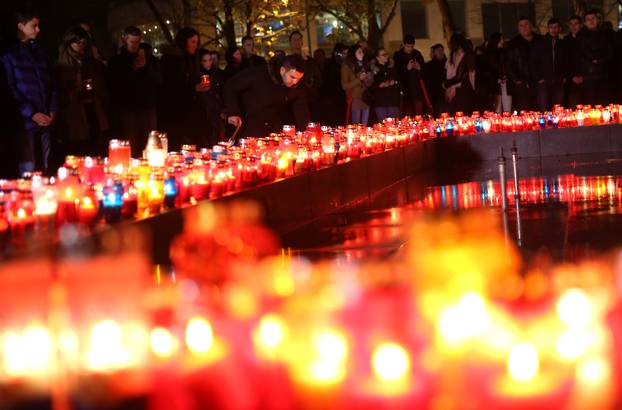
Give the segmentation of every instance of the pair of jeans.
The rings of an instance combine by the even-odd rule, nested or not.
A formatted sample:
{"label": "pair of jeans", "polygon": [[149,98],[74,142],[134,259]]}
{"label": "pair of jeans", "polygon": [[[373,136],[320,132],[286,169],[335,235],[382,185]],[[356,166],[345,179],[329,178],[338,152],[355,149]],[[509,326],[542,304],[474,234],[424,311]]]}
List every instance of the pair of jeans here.
{"label": "pair of jeans", "polygon": [[397,118],[399,114],[399,107],[395,106],[390,106],[386,107],[375,107],[375,112],[377,121],[380,122],[387,118]]}
{"label": "pair of jeans", "polygon": [[353,106],[352,111],[351,120],[352,124],[361,124],[366,126],[368,122],[369,116],[369,108],[354,108]]}

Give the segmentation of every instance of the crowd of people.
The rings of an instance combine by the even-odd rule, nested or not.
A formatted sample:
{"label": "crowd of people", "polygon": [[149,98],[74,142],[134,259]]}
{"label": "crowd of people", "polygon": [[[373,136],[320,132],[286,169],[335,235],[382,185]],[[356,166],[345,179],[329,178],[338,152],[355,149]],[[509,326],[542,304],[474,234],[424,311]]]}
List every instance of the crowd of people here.
{"label": "crowd of people", "polygon": [[133,25],[126,28],[117,54],[105,60],[92,40],[92,27],[82,20],[69,28],[62,39],[55,64],[51,64],[36,40],[40,32],[39,19],[35,13],[16,13],[15,18],[15,41],[0,54],[1,84],[0,97],[6,105],[5,136],[0,148],[4,157],[13,159],[19,173],[40,169],[53,169],[66,154],[103,155],[111,137],[130,140],[134,157],[140,157],[150,130],[157,129],[167,132],[173,150],[185,143],[207,148],[235,133],[242,136],[262,136],[280,130],[283,124],[295,124],[300,131],[311,121],[328,125],[367,124],[389,117],[478,111],[549,110],[553,105],[602,104],[621,101],[622,89],[620,78],[622,35],[603,22],[599,11],[588,11],[583,18],[574,15],[567,23],[567,34],[562,39],[563,24],[556,18],[549,19],[545,35],[537,33],[528,18],[518,19],[518,34],[506,43],[502,33],[494,33],[478,48],[462,34],[454,34],[449,41],[447,55],[442,44],[431,46],[429,62],[415,47],[415,37],[405,34],[401,48],[392,55],[383,47],[372,48],[365,40],[349,46],[337,42],[328,58],[322,49],[310,56],[305,53],[302,33],[294,30],[289,37],[290,48],[267,60],[255,53],[253,37],[243,37],[240,47],[227,48],[222,65],[220,52],[202,47],[199,32],[192,28],[182,28],[176,33],[175,44],[156,58],[150,45],[143,42],[143,32]]}

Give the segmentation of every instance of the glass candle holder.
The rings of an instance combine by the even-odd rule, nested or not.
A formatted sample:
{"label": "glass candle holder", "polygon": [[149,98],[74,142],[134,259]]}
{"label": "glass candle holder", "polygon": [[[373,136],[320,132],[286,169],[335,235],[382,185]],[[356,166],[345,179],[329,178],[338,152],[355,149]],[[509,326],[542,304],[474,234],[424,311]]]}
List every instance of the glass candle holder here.
{"label": "glass candle holder", "polygon": [[131,164],[131,146],[129,141],[113,139],[109,142],[108,163],[110,171],[117,174],[121,174],[127,171]]}

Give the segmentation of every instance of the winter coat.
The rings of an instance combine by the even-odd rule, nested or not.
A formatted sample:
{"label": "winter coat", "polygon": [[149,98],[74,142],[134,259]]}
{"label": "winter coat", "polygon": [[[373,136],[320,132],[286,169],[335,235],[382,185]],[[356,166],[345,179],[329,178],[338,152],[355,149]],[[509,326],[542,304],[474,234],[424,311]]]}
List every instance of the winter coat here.
{"label": "winter coat", "polygon": [[[400,91],[399,76],[396,69],[389,63],[382,65],[374,61],[372,64],[372,71],[374,75],[373,83],[371,87],[373,94],[374,107],[399,107],[400,103]],[[395,81],[395,84],[387,87],[380,87],[381,84],[392,80]]]}
{"label": "winter coat", "polygon": [[529,62],[532,50],[540,37],[539,35],[534,33],[532,40],[528,41],[519,34],[512,39],[508,44],[507,49],[507,58],[508,78],[514,83],[519,82],[526,83],[530,83],[531,79],[530,77]]}
{"label": "winter coat", "polygon": [[244,126],[242,134],[246,136],[257,137],[267,136],[270,132],[281,132],[282,126],[293,120],[298,130],[304,130],[310,120],[310,116],[305,87],[299,83],[294,87],[289,88],[284,85],[277,66],[273,60],[268,65],[246,70],[238,74],[226,83],[224,88],[225,100],[225,111],[228,116],[238,116],[243,118]]}
{"label": "winter coat", "polygon": [[33,115],[40,112],[48,115],[57,111],[56,94],[53,87],[51,71],[46,56],[35,42],[21,42],[9,48],[0,58],[3,67],[5,79],[13,101],[19,108],[20,121],[25,131],[33,132],[41,128],[31,119]]}
{"label": "winter coat", "polygon": [[[393,59],[400,78],[401,87],[406,96],[414,100],[421,101],[425,100],[421,84],[423,77],[423,71],[425,63],[422,54],[416,49],[410,54],[405,53],[403,49],[396,51],[393,58]],[[419,63],[421,70],[412,69],[408,70],[408,64],[412,59]]]}
{"label": "winter coat", "polygon": [[147,54],[145,66],[136,70],[133,69],[133,64],[138,54],[131,54],[123,47],[119,53],[111,58],[108,63],[107,76],[108,74],[109,92],[110,98],[114,108],[120,110],[132,110],[130,111],[155,109],[157,105],[158,88],[162,83],[162,75],[160,70],[159,63],[153,56]]}
{"label": "winter coat", "polygon": [[530,55],[530,77],[535,84],[544,79],[547,84],[560,83],[568,76],[568,53],[566,43],[559,38],[554,41],[552,37],[548,34],[535,41],[537,41],[534,45],[532,53]]}
{"label": "winter coat", "polygon": [[[104,131],[109,128],[107,112],[108,101],[103,69],[101,63],[92,57],[87,57],[81,60],[74,57],[57,65],[56,72],[56,83],[58,87],[58,115],[56,121],[56,125],[59,137],[63,140],[68,141],[88,140],[90,136],[90,129],[95,124],[89,124],[86,105],[93,104],[98,124],[97,132]],[[88,90],[84,87],[87,79],[91,81],[92,89]]]}
{"label": "winter coat", "polygon": [[584,28],[579,34],[581,49],[581,58],[583,73],[586,80],[599,80],[608,78],[609,62],[613,56],[613,49],[609,37],[604,31],[600,30],[592,31]]}

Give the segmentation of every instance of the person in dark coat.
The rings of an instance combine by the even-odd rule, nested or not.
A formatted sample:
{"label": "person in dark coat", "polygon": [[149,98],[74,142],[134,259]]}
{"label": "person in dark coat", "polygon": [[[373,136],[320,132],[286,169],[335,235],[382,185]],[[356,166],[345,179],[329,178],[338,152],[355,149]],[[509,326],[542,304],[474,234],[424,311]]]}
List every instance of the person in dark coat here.
{"label": "person in dark coat", "polygon": [[[224,77],[221,71],[214,65],[215,61],[212,52],[208,50],[201,50],[199,54],[200,56],[200,76],[197,80],[196,92],[197,92],[205,114],[205,120],[206,129],[204,133],[205,138],[201,146],[210,147],[218,143],[220,139],[221,133],[224,129],[223,119],[224,115],[223,111],[224,105],[223,97]],[[202,76],[208,76],[209,81],[202,81]],[[203,124],[196,124],[200,128]]]}
{"label": "person in dark coat", "polygon": [[235,46],[227,49],[225,53],[226,66],[224,72],[225,80],[227,81],[236,75],[244,69],[243,64],[243,56],[242,51],[239,47]]}
{"label": "person in dark coat", "polygon": [[297,30],[293,30],[290,34],[289,38],[291,55],[298,55],[302,57],[304,62],[305,68],[302,84],[307,88],[307,97],[311,113],[312,121],[320,121],[320,112],[322,107],[319,105],[320,97],[319,93],[322,83],[322,67],[309,55],[303,51],[303,36],[301,32]]}
{"label": "person in dark coat", "polygon": [[433,115],[438,116],[440,115],[443,98],[443,90],[442,85],[445,72],[445,65],[447,60],[443,45],[439,43],[432,46],[430,54],[431,60],[425,64],[423,71],[423,75],[427,89],[429,98],[434,110]]}
{"label": "person in dark coat", "polygon": [[389,53],[382,47],[376,50],[374,59],[371,63],[371,70],[374,75],[371,90],[373,97],[374,109],[377,121],[381,121],[387,118],[397,118],[399,115],[400,91],[399,84],[399,76],[392,63]]}
{"label": "person in dark coat", "polygon": [[242,38],[242,56],[241,69],[251,68],[267,64],[265,59],[256,54],[254,47],[254,41],[252,37],[247,35]]}
{"label": "person in dark coat", "polygon": [[198,58],[199,34],[194,28],[181,28],[175,39],[176,47],[166,52],[161,59],[161,66],[163,77],[163,87],[160,95],[161,103],[161,111],[158,116],[158,120],[162,120],[160,127],[169,134],[169,144],[174,150],[179,148],[184,144],[198,144],[201,138],[199,129],[195,126],[204,116],[196,95],[195,88],[199,70]]}
{"label": "person in dark coat", "polygon": [[504,103],[503,98],[511,95],[511,91],[508,86],[505,63],[505,42],[501,33],[493,33],[489,37],[477,71],[476,81],[477,87],[482,96],[482,110],[493,110],[497,112],[501,112],[505,110],[509,111],[512,107],[508,106],[504,107]]}
{"label": "person in dark coat", "polygon": [[553,18],[548,21],[547,25],[548,33],[537,40],[530,55],[530,75],[535,89],[536,95],[537,109],[540,111],[550,111],[555,104],[563,104],[564,98],[564,88],[568,73],[568,54],[564,42],[560,39],[559,35],[561,31],[561,24],[558,19]]}
{"label": "person in dark coat", "polygon": [[579,34],[584,26],[580,16],[574,15],[569,18],[568,25],[569,33],[565,36],[564,41],[566,49],[568,53],[568,79],[566,83],[566,105],[571,108],[575,108],[579,104],[585,103],[584,92],[584,76],[582,60],[581,40]]}
{"label": "person in dark coat", "polygon": [[56,119],[56,131],[63,144],[64,155],[100,155],[104,150],[103,137],[105,132],[109,130],[108,111],[108,101],[104,71],[104,66],[91,55],[90,35],[81,27],[77,26],[67,31],[59,48],[59,55],[56,70],[56,82],[58,89],[58,115]]}
{"label": "person in dark coat", "polygon": [[304,75],[305,64],[301,56],[290,55],[284,57],[271,59],[267,66],[259,67],[242,72],[225,84],[225,108],[228,122],[236,127],[243,126],[242,135],[253,137],[267,136],[270,132],[280,132],[283,126],[293,119],[297,130],[303,131],[310,120],[309,109],[306,97],[306,88],[299,84]]}
{"label": "person in dark coat", "polygon": [[445,101],[447,107],[446,111],[450,113],[462,112],[468,115],[472,113],[475,102],[475,94],[474,90],[475,82],[475,55],[471,47],[471,43],[461,34],[454,34],[450,40],[449,48],[450,53],[445,68],[445,78],[443,82]]}
{"label": "person in dark coat", "polygon": [[608,97],[609,93],[608,86],[609,63],[613,54],[612,46],[606,33],[601,28],[600,17],[598,11],[590,10],[584,15],[584,22],[585,26],[580,35],[582,66],[584,78],[585,103],[592,104],[604,104],[608,102]]}
{"label": "person in dark coat", "polygon": [[341,67],[347,54],[348,47],[341,43],[336,43],[330,58],[327,59],[324,66],[322,76],[323,80],[320,92],[321,118],[322,124],[333,126],[343,125],[346,120],[346,97],[345,92],[341,86]]}
{"label": "person in dark coat", "polygon": [[146,145],[148,133],[158,128],[157,119],[157,105],[158,89],[162,84],[162,75],[160,71],[159,62],[141,45],[142,33],[137,27],[129,26],[123,31],[123,45],[118,54],[110,59],[107,70],[114,127],[119,136],[129,140],[131,144],[133,155],[140,157],[142,152]]}
{"label": "person in dark coat", "polygon": [[518,24],[518,29],[519,33],[513,39],[509,41],[507,49],[507,59],[508,75],[513,91],[513,108],[518,111],[523,110],[533,110],[535,98],[531,81],[529,69],[529,61],[532,49],[540,36],[533,31],[533,27],[531,21],[525,17],[520,17]]}
{"label": "person in dark coat", "polygon": [[15,28],[18,41],[9,48],[0,58],[3,69],[4,78],[10,94],[11,104],[18,108],[19,112],[16,122],[19,128],[16,132],[14,140],[19,173],[31,172],[37,169],[47,171],[51,148],[50,127],[53,123],[56,115],[56,95],[52,82],[52,74],[46,56],[35,41],[40,33],[39,19],[35,13],[20,12],[15,14]]}
{"label": "person in dark coat", "polygon": [[423,80],[422,71],[425,63],[422,55],[419,51],[415,49],[415,39],[413,35],[409,34],[404,36],[402,47],[395,53],[393,58],[400,77],[400,83],[402,86],[403,99],[401,111],[403,115],[420,115],[429,109]]}

